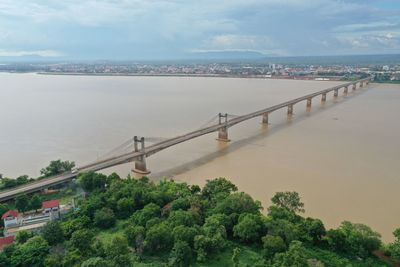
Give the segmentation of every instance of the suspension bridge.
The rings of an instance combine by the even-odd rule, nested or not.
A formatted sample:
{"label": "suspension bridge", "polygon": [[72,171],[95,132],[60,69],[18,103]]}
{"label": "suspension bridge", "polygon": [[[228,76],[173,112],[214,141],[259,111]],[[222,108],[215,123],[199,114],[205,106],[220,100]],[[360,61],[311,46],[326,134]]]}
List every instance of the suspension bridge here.
{"label": "suspension bridge", "polygon": [[[76,168],[71,171],[59,175],[46,178],[17,187],[8,190],[0,191],[0,202],[9,200],[22,193],[30,193],[42,190],[52,186],[67,182],[75,178],[80,173],[90,171],[98,171],[122,164],[134,162],[134,172],[145,175],[150,173],[146,163],[146,158],[154,154],[170,147],[210,133],[217,132],[218,136],[217,140],[224,142],[229,142],[228,133],[228,129],[233,126],[240,123],[256,117],[262,117],[262,124],[268,124],[269,120],[269,114],[278,110],[287,108],[287,112],[288,116],[293,115],[294,105],[300,102],[306,101],[306,106],[311,107],[313,99],[320,96],[322,102],[326,102],[328,93],[333,92],[334,98],[338,97],[340,88],[346,96],[349,91],[350,86],[354,92],[357,88],[357,84],[359,88],[369,84],[371,78],[367,78],[350,82],[313,93],[244,115],[235,115],[224,113],[220,113],[214,117],[199,129],[173,138],[164,138],[156,137],[148,138],[135,136],[114,149],[105,155],[93,162]],[[145,146],[145,142],[151,145]]]}

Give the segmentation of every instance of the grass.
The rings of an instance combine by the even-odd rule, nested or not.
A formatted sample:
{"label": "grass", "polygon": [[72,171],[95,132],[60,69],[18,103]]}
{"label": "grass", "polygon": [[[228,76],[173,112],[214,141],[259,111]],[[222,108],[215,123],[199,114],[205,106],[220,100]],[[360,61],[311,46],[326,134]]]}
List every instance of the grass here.
{"label": "grass", "polygon": [[105,243],[110,243],[113,238],[117,236],[123,236],[123,234],[126,224],[128,221],[128,219],[124,220],[119,220],[117,221],[115,226],[109,229],[105,230],[101,230],[97,233],[96,237]]}
{"label": "grass", "polygon": [[212,255],[212,256],[207,262],[203,263],[196,263],[192,266],[197,267],[230,267],[233,265],[232,258],[233,253],[233,249],[237,247],[240,248],[239,261],[239,266],[254,266],[258,261],[262,259],[261,252],[260,254],[260,249],[254,248],[248,246],[244,246],[240,244],[231,241],[227,241],[227,246],[224,251],[216,255]]}
{"label": "grass", "polygon": [[375,83],[381,83],[396,84],[400,84],[400,80],[393,80],[395,81],[385,80],[382,81],[378,80],[374,80]]}

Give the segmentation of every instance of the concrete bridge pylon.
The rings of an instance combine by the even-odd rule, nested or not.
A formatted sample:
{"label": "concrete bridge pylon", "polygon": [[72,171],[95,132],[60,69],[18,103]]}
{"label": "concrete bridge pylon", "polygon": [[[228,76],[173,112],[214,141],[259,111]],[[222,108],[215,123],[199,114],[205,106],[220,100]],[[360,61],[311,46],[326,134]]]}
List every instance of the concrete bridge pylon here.
{"label": "concrete bridge pylon", "polygon": [[217,140],[219,141],[228,142],[231,140],[228,137],[228,125],[227,127],[228,121],[228,115],[226,112],[225,114],[219,113],[218,117],[219,121],[219,125],[226,125],[223,127],[219,128],[218,132],[218,136]]}
{"label": "concrete bridge pylon", "polygon": [[[146,162],[146,155],[144,154],[142,155],[134,161],[134,169],[132,169],[133,172],[138,174],[145,175],[152,173],[147,169]],[[139,138],[136,136],[134,136],[134,151],[137,152],[141,151],[144,152],[145,150],[145,138],[143,137]],[[140,143],[140,148],[139,148],[138,144]]]}

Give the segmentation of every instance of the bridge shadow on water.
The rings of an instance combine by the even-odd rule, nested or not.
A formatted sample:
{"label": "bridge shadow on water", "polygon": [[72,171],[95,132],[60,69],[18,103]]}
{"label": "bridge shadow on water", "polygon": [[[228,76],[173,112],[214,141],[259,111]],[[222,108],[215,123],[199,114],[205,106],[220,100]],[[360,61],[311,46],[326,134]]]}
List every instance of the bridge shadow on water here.
{"label": "bridge shadow on water", "polygon": [[[368,87],[359,88],[355,91],[351,91],[346,95],[341,95],[335,99],[331,94],[332,100],[328,100],[324,103],[320,102],[320,98],[315,98],[312,108],[305,107],[305,100],[296,105],[298,109],[304,109],[297,114],[295,109],[294,115],[290,116],[287,116],[287,119],[276,123],[273,122],[268,125],[263,125],[260,121],[260,129],[254,134],[248,137],[226,143],[220,142],[218,150],[191,161],[187,162],[175,167],[159,172],[151,174],[152,180],[160,180],[166,177],[169,178],[179,175],[197,167],[204,165],[219,157],[221,157],[248,145],[262,146],[256,142],[277,133],[286,128],[299,123],[311,117],[336,107],[338,104],[346,102],[357,96],[365,93],[373,85],[369,85]],[[254,119],[261,120],[261,116]],[[284,115],[286,117],[286,111]]]}

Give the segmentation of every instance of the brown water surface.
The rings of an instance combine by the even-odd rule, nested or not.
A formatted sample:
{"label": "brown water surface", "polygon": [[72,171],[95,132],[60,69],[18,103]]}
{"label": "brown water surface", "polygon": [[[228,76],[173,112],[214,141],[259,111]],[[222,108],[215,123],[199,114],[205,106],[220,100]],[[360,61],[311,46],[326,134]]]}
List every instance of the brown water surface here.
{"label": "brown water surface", "polygon": [[[328,227],[336,226],[343,220],[366,223],[382,234],[385,240],[392,240],[391,233],[396,227],[400,227],[400,207],[397,203],[400,186],[400,125],[398,118],[400,111],[400,85],[371,85],[345,97],[341,94],[335,101],[331,93],[326,104],[321,105],[320,99],[314,99],[312,108],[307,110],[304,103],[296,104],[293,118],[287,118],[285,109],[270,115],[270,125],[266,127],[260,124],[261,118],[249,121],[229,129],[231,142],[227,144],[215,141],[216,134],[212,134],[168,149],[149,158],[148,166],[152,171],[152,179],[158,179],[162,176],[173,176],[176,180],[203,185],[207,179],[223,176],[232,180],[240,189],[249,193],[266,207],[270,204],[269,200],[276,191],[295,190],[301,194],[306,206],[306,215],[321,218]],[[48,76],[32,74],[0,74],[0,172],[12,178],[24,173],[38,177],[40,168],[47,165],[49,161],[58,158],[75,160],[78,165],[95,160],[134,135],[150,137],[172,137],[198,128],[220,111],[240,115],[260,109],[338,84],[334,82],[246,79],[163,77],[114,77]],[[128,174],[133,164],[126,164],[105,172],[117,171],[122,175]]]}

